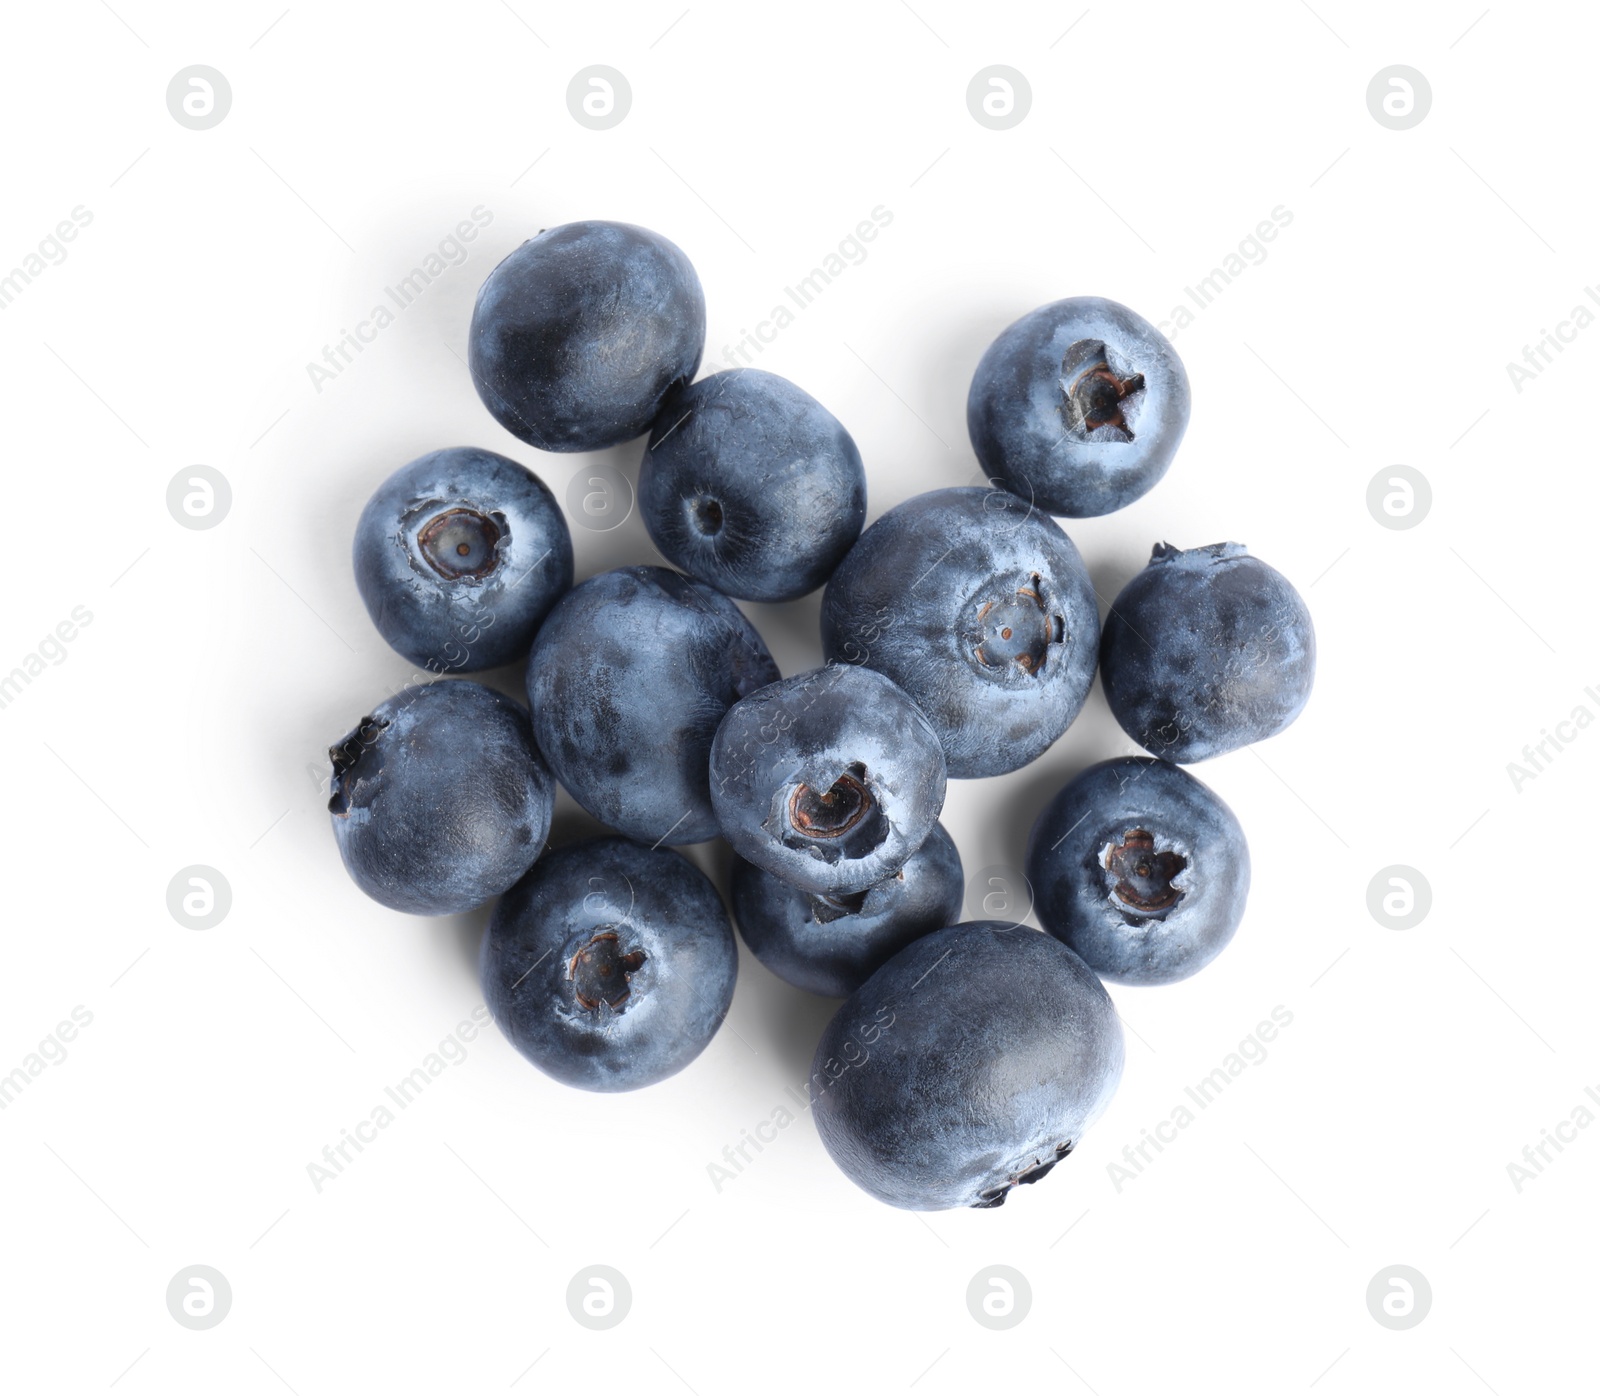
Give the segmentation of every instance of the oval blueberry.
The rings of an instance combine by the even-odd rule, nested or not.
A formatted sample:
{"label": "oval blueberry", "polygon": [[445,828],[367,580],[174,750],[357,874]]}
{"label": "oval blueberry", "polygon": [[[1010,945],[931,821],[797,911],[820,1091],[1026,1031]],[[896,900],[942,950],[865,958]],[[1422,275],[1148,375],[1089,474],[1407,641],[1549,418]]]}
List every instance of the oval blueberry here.
{"label": "oval blueberry", "polygon": [[567,1085],[595,1091],[627,1091],[659,1082],[683,1069],[703,1051],[721,1024],[732,1000],[738,956],[726,910],[710,881],[681,855],[615,838],[600,838],[553,850],[501,899],[485,933],[479,956],[481,990],[497,1024],[520,1053],[541,1070]]}
{"label": "oval blueberry", "polygon": [[350,876],[367,895],[392,909],[423,915],[445,915],[468,911],[506,890],[532,865],[545,845],[550,823],[555,787],[535,747],[527,712],[517,703],[480,684],[461,679],[405,688],[378,706],[329,751],[333,769],[329,811],[339,851]]}
{"label": "oval blueberry", "polygon": [[396,470],[375,492],[363,510],[354,536],[353,559],[357,586],[372,621],[387,643],[411,662],[435,672],[474,672],[522,660],[551,605],[572,585],[573,557],[567,522],[544,483],[518,463],[485,449],[458,447],[434,451]]}

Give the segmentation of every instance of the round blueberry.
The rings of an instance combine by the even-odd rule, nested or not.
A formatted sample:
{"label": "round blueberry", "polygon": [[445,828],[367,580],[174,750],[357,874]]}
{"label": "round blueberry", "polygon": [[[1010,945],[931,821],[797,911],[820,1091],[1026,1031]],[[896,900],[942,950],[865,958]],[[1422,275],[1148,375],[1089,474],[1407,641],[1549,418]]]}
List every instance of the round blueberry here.
{"label": "round blueberry", "polygon": [[481,988],[495,1021],[518,1051],[541,1070],[567,1085],[595,1091],[626,1091],[654,1084],[680,1071],[703,1051],[721,1024],[732,1000],[738,956],[726,910],[709,880],[681,855],[615,838],[600,838],[553,850],[502,898],[483,937],[479,959]]}
{"label": "round blueberry", "polygon": [[731,596],[762,602],[793,600],[822,585],[859,535],[866,512],[866,476],[853,438],[830,412],[807,393],[780,376],[749,368],[716,373],[675,394],[658,418],[639,473],[639,502],[648,533],[669,561]]}
{"label": "round blueberry", "polygon": [[403,689],[378,706],[330,750],[332,777],[329,810],[338,847],[349,875],[368,896],[395,910],[423,915],[444,915],[468,911],[508,889],[538,858],[549,832],[555,786],[534,745],[527,712],[519,704],[478,683],[446,680]]}
{"label": "round blueberry", "polygon": [[617,222],[585,221],[548,229],[522,244],[493,270],[478,293],[469,334],[469,368],[479,395],[495,419],[513,435],[543,450],[568,452],[597,450],[643,435],[671,390],[692,381],[704,347],[705,309],[702,287],[690,261],[676,245],[649,230]]}
{"label": "round blueberry", "polygon": [[960,914],[963,891],[963,867],[954,842],[941,824],[935,824],[927,839],[894,875],[859,893],[808,893],[743,859],[735,858],[731,880],[731,897],[736,923],[748,947],[768,969],[792,985],[824,996],[847,997],[881,965],[915,939],[950,925]]}
{"label": "round blueberry", "polygon": [[1125,757],[1094,764],[1065,785],[1040,815],[1028,840],[1027,871],[1040,923],[1104,978],[1135,985],[1165,984],[1187,978],[1211,962],[1230,942],[1243,915],[1250,882],[1250,860],[1245,836],[1234,814],[1214,791],[1177,766],[1148,757]]}
{"label": "round blueberry", "polygon": [[561,783],[595,819],[646,843],[688,844],[715,838],[719,828],[709,786],[709,755],[716,728],[731,705],[779,677],[762,638],[734,603],[710,587],[661,567],[625,567],[599,574],[574,587],[555,606],[539,632],[527,666],[527,687],[538,745]]}
{"label": "round blueberry", "polygon": [[917,707],[894,683],[872,670],[831,664],[770,685],[733,705],[717,730],[711,753],[711,794],[723,835],[741,857],[807,892],[833,895],[863,891],[900,870],[934,828],[946,792],[945,762],[935,733]]}
{"label": "round blueberry", "polygon": [[1102,683],[1113,714],[1130,737],[1153,754],[1173,762],[1196,763],[1281,733],[1298,715],[1309,698],[1315,670],[1315,639],[1310,615],[1301,597],[1282,575],[1235,543],[1221,543],[1184,551],[1157,543],[1149,564],[1120,592],[1107,618],[1100,655]]}
{"label": "round blueberry", "polygon": [[1121,1078],[1124,1054],[1120,1022],[1104,987],[1083,962],[1060,942],[1031,928],[991,920],[959,924],[918,939],[879,969],[840,1009],[827,1028],[816,1053],[811,1080],[814,1118],[827,1151],[850,1179],[882,1202],[913,1210],[998,1206],[1016,1184],[1037,1182],[1075,1147],[1109,1102]]}
{"label": "round blueberry", "polygon": [[1171,343],[1143,317],[1115,302],[1092,296],[1055,301],[1024,316],[1002,332],[981,358],[969,392],[967,415],[970,441],[987,475],[1024,499],[1053,514],[1080,517],[1100,516],[1124,507],[1150,490],[1164,476],[1187,427],[1190,404],[1188,377]]}
{"label": "round blueberry", "polygon": [[1084,705],[1093,678],[1100,632],[1095,592],[1076,546],[1052,519],[1001,489],[948,488],[916,496],[883,514],[862,536],[827,585],[822,614],[823,646],[828,660],[865,665],[892,678],[921,708],[939,736],[952,778],[984,777],[1016,770],[1038,757],[1065,731]]}
{"label": "round blueberry", "polygon": [[572,580],[573,558],[568,527],[551,492],[535,475],[514,461],[487,450],[459,446],[432,452],[395,471],[374,493],[360,516],[352,549],[356,582],[370,617],[387,643],[411,662],[435,672],[474,672],[518,661],[526,656],[541,621]]}

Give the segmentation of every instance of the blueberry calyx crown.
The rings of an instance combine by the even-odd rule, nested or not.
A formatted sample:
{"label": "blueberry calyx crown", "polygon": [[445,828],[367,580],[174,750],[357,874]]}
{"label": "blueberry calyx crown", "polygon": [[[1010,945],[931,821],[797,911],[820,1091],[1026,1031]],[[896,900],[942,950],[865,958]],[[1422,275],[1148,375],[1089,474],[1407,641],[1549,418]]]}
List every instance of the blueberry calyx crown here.
{"label": "blueberry calyx crown", "polygon": [[977,1201],[970,1204],[973,1208],[986,1209],[1004,1205],[1011,1189],[1019,1185],[1033,1184],[1044,1178],[1059,1162],[1070,1154],[1075,1146],[1075,1141],[1069,1141],[1056,1145],[1053,1156],[1046,1160],[1034,1159],[1029,1166],[1013,1175],[1007,1183],[983,1192]]}
{"label": "blueberry calyx crown", "polygon": [[1153,546],[1149,565],[1165,563],[1191,558],[1197,561],[1208,559],[1213,563],[1217,563],[1248,556],[1247,546],[1236,542],[1221,542],[1183,550],[1166,542],[1158,542]]}
{"label": "blueberry calyx crown", "polygon": [[715,537],[722,532],[725,523],[724,510],[719,500],[708,495],[697,495],[686,502],[691,525],[697,533],[706,538]]}
{"label": "blueberry calyx crown", "polygon": [[992,596],[982,601],[963,638],[967,651],[980,670],[995,676],[1008,672],[1013,665],[1027,675],[1037,677],[1045,670],[1050,646],[1062,644],[1066,637],[1065,618],[1048,604],[1041,576],[1032,573],[1026,582],[998,600]]}
{"label": "blueberry calyx crown", "polygon": [[1068,430],[1075,439],[1085,440],[1101,429],[1110,429],[1113,439],[1123,442],[1134,441],[1134,429],[1125,414],[1124,404],[1145,389],[1144,374],[1136,372],[1123,376],[1110,366],[1106,345],[1102,341],[1084,340],[1071,345],[1063,359],[1060,382]]}
{"label": "blueberry calyx crown", "polygon": [[810,898],[812,918],[819,924],[827,924],[839,919],[858,914],[862,911],[871,888],[853,893],[811,894]]}
{"label": "blueberry calyx crown", "polygon": [[446,509],[427,520],[417,532],[416,543],[420,556],[437,575],[451,581],[481,579],[494,571],[499,562],[503,544],[510,537],[505,515],[498,512],[486,513],[465,506]]}
{"label": "blueberry calyx crown", "polygon": [[568,977],[572,981],[574,997],[580,1007],[591,1012],[599,1011],[602,1003],[614,1011],[621,1009],[631,995],[631,976],[646,963],[647,956],[640,950],[624,951],[616,930],[608,929],[598,932],[574,953],[569,963]]}
{"label": "blueberry calyx crown", "polygon": [[873,789],[863,762],[851,762],[825,791],[803,781],[794,783],[782,805],[783,842],[790,847],[808,849],[828,863],[865,857],[882,844],[889,835],[889,822]]}
{"label": "blueberry calyx crown", "polygon": [[355,800],[357,787],[365,780],[376,778],[378,759],[376,755],[363,766],[363,760],[374,748],[380,735],[388,726],[388,721],[368,715],[362,718],[357,727],[329,749],[329,757],[332,767],[328,808],[332,814],[346,815]]}
{"label": "blueberry calyx crown", "polygon": [[1182,899],[1184,891],[1173,883],[1188,865],[1184,856],[1167,849],[1157,849],[1154,835],[1143,827],[1126,830],[1121,842],[1107,845],[1102,860],[1112,896],[1126,915],[1132,913],[1138,917],[1161,917]]}

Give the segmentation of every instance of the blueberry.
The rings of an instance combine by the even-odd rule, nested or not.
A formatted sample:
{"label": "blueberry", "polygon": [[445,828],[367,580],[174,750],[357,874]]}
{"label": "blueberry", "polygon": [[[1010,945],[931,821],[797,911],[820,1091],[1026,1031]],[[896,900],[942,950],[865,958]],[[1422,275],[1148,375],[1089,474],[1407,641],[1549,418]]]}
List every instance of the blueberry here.
{"label": "blueberry", "polygon": [[602,838],[554,849],[500,900],[483,938],[479,959],[481,988],[496,1023],[523,1056],[559,1082],[591,1091],[627,1091],[654,1084],[682,1070],[702,1052],[721,1024],[732,1000],[738,956],[726,910],[708,878],[679,854],[614,838]]}
{"label": "blueberry", "polygon": [[718,724],[734,702],[777,679],[779,673],[762,639],[734,603],[708,586],[661,567],[625,567],[602,573],[579,584],[557,603],[539,632],[527,666],[527,687],[538,745],[563,786],[593,817],[631,837],[649,843],[692,844],[712,838],[719,832],[709,787],[709,753]]}
{"label": "blueberry", "polygon": [[368,896],[395,910],[423,915],[444,915],[468,911],[508,889],[538,859],[549,831],[555,787],[534,745],[527,712],[519,704],[480,684],[462,680],[407,687],[376,707],[329,752],[333,770],[329,808],[336,841],[349,875]]}
{"label": "blueberry", "polygon": [[1003,331],[981,358],[970,389],[967,409],[969,438],[988,476],[1050,513],[1076,517],[1100,516],[1124,507],[1150,490],[1164,476],[1187,427],[1190,403],[1187,375],[1171,343],[1145,319],[1116,302],[1090,296],[1055,301],[1024,316]]}
{"label": "blueberry", "polygon": [[542,619],[572,581],[573,559],[568,527],[549,489],[522,465],[488,450],[460,446],[431,452],[396,471],[375,492],[360,516],[352,552],[357,586],[371,618],[385,641],[412,662],[436,672],[474,672],[524,659]]}
{"label": "blueberry", "polygon": [[690,261],[676,245],[649,230],[617,222],[585,221],[549,229],[522,244],[493,270],[478,293],[469,334],[469,368],[479,395],[495,419],[513,435],[541,449],[566,452],[598,450],[643,435],[671,390],[693,380],[704,347],[705,309],[702,288]]}
{"label": "blueberry", "polygon": [[942,825],[935,824],[930,835],[896,874],[859,893],[810,894],[744,860],[735,858],[731,880],[731,898],[737,926],[750,949],[769,970],[794,986],[825,996],[847,997],[881,965],[915,939],[950,925],[960,914],[964,876],[959,852]]}
{"label": "blueberry", "polygon": [[869,666],[892,678],[917,703],[938,733],[952,778],[995,776],[1029,764],[1057,739],[1081,710],[1093,680],[1100,627],[1094,590],[1076,546],[1052,519],[1003,490],[947,488],[916,496],[883,514],[861,537],[826,587],[822,617],[823,645],[828,659]]}
{"label": "blueberry", "polygon": [[1211,962],[1231,941],[1244,911],[1250,880],[1249,848],[1236,817],[1215,792],[1181,768],[1152,758],[1129,756],[1094,764],[1065,785],[1040,815],[1028,840],[1027,871],[1040,923],[1104,978],[1135,985],[1165,984],[1187,978]]}
{"label": "blueberry", "polygon": [[1156,756],[1183,764],[1204,760],[1268,738],[1285,729],[1303,710],[1311,690],[1315,666],[1315,639],[1309,611],[1291,584],[1279,572],[1249,555],[1241,544],[1223,543],[1182,551],[1163,543],[1155,546],[1150,563],[1120,592],[1107,618],[1101,652],[1101,679],[1112,712],[1130,737]]}
{"label": "blueberry", "polygon": [[1124,1056],[1122,1032],[1114,1007],[1097,977],[1062,943],[1033,929],[995,921],[966,922],[918,939],[878,970],[840,1009],[821,1037],[810,1085],[817,1128],[830,1155],[851,1180],[884,1203],[913,1210],[998,1206],[1015,1184],[1036,1182],[1072,1150],[1108,1104],[1120,1080]]}
{"label": "blueberry", "polygon": [[639,502],[649,534],[668,561],[733,597],[769,603],[795,599],[822,585],[859,535],[866,512],[866,477],[855,441],[833,415],[810,395],[780,376],[749,368],[716,373],[675,394],[658,418],[639,473]]}
{"label": "blueberry", "polygon": [[723,835],[741,857],[807,892],[833,895],[863,891],[897,872],[932,832],[945,796],[946,772],[938,737],[912,701],[891,681],[872,670],[831,664],[767,686],[731,707],[717,731],[711,754],[711,794]]}

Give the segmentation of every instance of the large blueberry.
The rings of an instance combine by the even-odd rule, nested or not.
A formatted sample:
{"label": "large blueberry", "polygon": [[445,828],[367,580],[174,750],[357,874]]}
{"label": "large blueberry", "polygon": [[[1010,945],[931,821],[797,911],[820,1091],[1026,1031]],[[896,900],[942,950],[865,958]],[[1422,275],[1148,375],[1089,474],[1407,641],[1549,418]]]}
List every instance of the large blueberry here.
{"label": "large blueberry", "polygon": [[969,487],[943,489],[914,497],[884,514],[863,534],[826,587],[822,617],[823,645],[829,660],[868,665],[893,679],[918,705],[938,732],[952,778],[983,777],[1010,772],[1034,760],[1063,733],[1082,708],[1093,679],[1100,632],[1095,593],[1076,546],[1052,519],[1005,491]]}
{"label": "large blueberry", "polygon": [[761,637],[734,603],[706,585],[662,567],[626,567],[598,574],[575,587],[555,606],[539,632],[527,668],[527,687],[538,745],[563,786],[593,816],[630,837],[649,843],[687,844],[711,839],[719,830],[709,787],[709,754],[717,726],[734,702],[777,679],[779,673]]}
{"label": "large blueberry", "polygon": [[874,670],[830,664],[768,686],[734,704],[716,732],[711,754],[711,794],[723,835],[741,857],[809,892],[833,895],[863,891],[897,872],[930,835],[942,806],[946,784],[945,761],[935,732],[913,702],[892,682]]}
{"label": "large blueberry", "polygon": [[705,299],[694,268],[679,247],[654,232],[624,223],[585,220],[545,230],[513,251],[493,270],[478,293],[469,334],[469,368],[480,397],[497,421],[516,437],[546,451],[595,451],[644,434],[670,391],[693,380],[702,353],[705,330]]}
{"label": "large blueberry", "polygon": [[731,875],[731,899],[737,926],[749,948],[770,971],[797,987],[825,996],[844,997],[855,991],[881,965],[915,939],[949,925],[959,916],[963,889],[962,863],[954,842],[939,823],[896,874],[859,893],[811,894],[738,857]]}
{"label": "large blueberry", "polygon": [[468,911],[506,890],[536,861],[549,833],[554,785],[535,747],[526,710],[480,683],[444,680],[404,689],[379,705],[330,750],[332,786],[329,808],[335,837],[347,871],[363,892],[392,909],[423,915],[444,915]]}
{"label": "large blueberry", "polygon": [[1130,756],[1094,764],[1065,785],[1038,817],[1028,842],[1027,871],[1040,923],[1104,978],[1139,986],[1183,980],[1209,963],[1229,944],[1242,917],[1250,884],[1250,861],[1245,835],[1233,813],[1214,791],[1177,766],[1151,758]]}
{"label": "large blueberry", "polygon": [[1076,517],[1100,516],[1124,507],[1150,490],[1164,476],[1187,427],[1190,399],[1186,372],[1170,342],[1142,316],[1115,302],[1095,297],[1077,297],[1054,302],[1027,314],[1003,331],[981,358],[969,392],[967,416],[970,441],[988,476],[1050,513]]}
{"label": "large blueberry", "polygon": [[882,1202],[914,1210],[999,1206],[1015,1184],[1036,1182],[1072,1150],[1108,1104],[1121,1078],[1124,1052],[1120,1021],[1101,983],[1082,961],[1060,942],[1031,928],[993,920],[959,924],[916,940],[877,971],[839,1010],[821,1038],[810,1080],[815,1120],[826,1150],[850,1179]]}
{"label": "large blueberry", "polygon": [[1199,762],[1281,733],[1298,716],[1309,698],[1315,670],[1315,638],[1309,611],[1292,585],[1276,570],[1248,554],[1242,545],[1226,542],[1183,551],[1163,543],[1155,545],[1150,562],[1118,595],[1107,618],[1101,650],[1101,679],[1111,710],[1127,734],[1152,754],[1173,762]]}
{"label": "large blueberry", "polygon": [[357,586],[371,618],[385,641],[412,662],[436,672],[472,672],[524,659],[545,614],[572,582],[573,556],[568,527],[548,487],[520,464],[485,449],[458,447],[434,451],[395,471],[376,491],[360,515],[352,556]]}
{"label": "large blueberry", "polygon": [[779,375],[748,369],[735,369],[711,375],[671,398],[656,423],[639,473],[639,503],[649,534],[668,561],[733,597],[765,602],[792,600],[822,586],[860,533],[866,510],[866,477],[856,444],[840,422],[814,398]]}
{"label": "large blueberry", "polygon": [[726,910],[708,878],[679,854],[614,838],[600,838],[553,850],[502,898],[483,937],[479,958],[481,988],[495,1021],[519,1052],[540,1069],[565,1084],[593,1091],[627,1091],[656,1083],[680,1071],[702,1052],[721,1024],[732,1000],[738,956]]}

